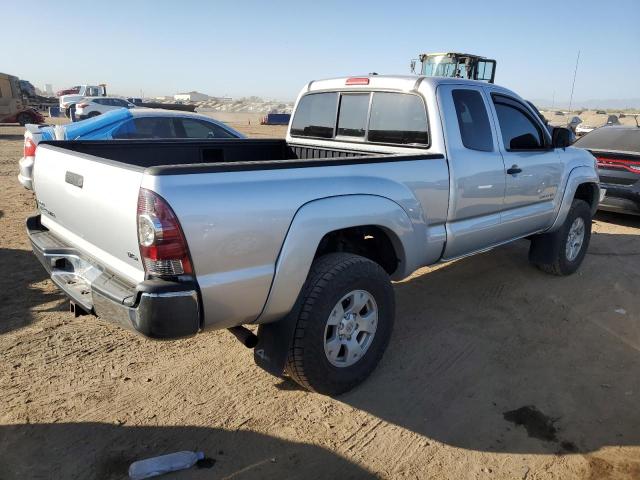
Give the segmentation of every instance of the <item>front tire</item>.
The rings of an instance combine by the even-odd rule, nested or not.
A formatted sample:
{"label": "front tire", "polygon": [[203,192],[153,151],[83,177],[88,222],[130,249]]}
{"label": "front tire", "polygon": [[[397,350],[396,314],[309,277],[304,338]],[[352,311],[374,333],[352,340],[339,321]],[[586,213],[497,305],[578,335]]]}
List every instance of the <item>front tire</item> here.
{"label": "front tire", "polygon": [[588,203],[580,199],[574,199],[563,225],[557,232],[535,236],[532,241],[530,249],[530,257],[537,249],[551,252],[550,258],[543,262],[534,262],[539,269],[547,273],[559,276],[564,276],[572,274],[579,268],[586,254],[590,240],[592,220],[591,208]]}
{"label": "front tire", "polygon": [[389,342],[394,321],[395,312],[394,293],[387,273],[376,263],[361,256],[344,253],[333,253],[321,257],[314,261],[296,306],[297,323],[287,361],[286,370],[291,378],[306,389],[328,395],[338,395],[352,389],[366,379],[378,364]]}

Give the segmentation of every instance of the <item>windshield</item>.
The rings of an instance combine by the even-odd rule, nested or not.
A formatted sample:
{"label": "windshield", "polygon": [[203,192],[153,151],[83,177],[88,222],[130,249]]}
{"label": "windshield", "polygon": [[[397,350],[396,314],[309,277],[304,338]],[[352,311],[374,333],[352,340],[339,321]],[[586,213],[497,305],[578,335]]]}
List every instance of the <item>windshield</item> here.
{"label": "windshield", "polygon": [[422,74],[426,76],[438,76],[464,78],[467,78],[467,71],[465,63],[458,63],[454,58],[444,55],[428,56],[423,62],[422,69]]}

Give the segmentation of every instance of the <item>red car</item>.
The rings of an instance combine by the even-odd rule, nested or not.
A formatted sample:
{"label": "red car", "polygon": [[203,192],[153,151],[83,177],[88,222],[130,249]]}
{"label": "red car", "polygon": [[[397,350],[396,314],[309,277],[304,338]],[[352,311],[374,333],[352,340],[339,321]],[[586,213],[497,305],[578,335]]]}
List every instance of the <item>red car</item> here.
{"label": "red car", "polygon": [[74,87],[56,92],[56,96],[60,97],[60,96],[64,95],[73,94],[78,94],[80,89],[80,86],[74,86]]}
{"label": "red car", "polygon": [[0,123],[18,123],[23,126],[29,123],[32,124],[40,124],[45,122],[45,118],[40,112],[35,109],[31,108],[26,108],[15,113],[5,117],[0,117]]}

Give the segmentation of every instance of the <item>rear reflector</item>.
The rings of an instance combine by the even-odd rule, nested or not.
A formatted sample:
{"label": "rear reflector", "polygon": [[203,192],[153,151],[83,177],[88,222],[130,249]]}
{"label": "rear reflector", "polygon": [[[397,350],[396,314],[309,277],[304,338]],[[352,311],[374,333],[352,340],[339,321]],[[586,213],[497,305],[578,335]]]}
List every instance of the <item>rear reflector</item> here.
{"label": "rear reflector", "polygon": [[141,188],[138,199],[137,218],[139,246],[145,270],[150,275],[161,277],[170,277],[193,273],[186,242],[177,218],[164,199],[152,191]]}
{"label": "rear reflector", "polygon": [[640,161],[634,161],[625,159],[617,158],[596,157],[597,161],[599,167],[611,169],[623,169],[629,171],[633,173],[640,174]]}
{"label": "rear reflector", "polygon": [[35,156],[36,149],[36,145],[31,138],[25,138],[24,143],[23,157],[30,157]]}
{"label": "rear reflector", "polygon": [[368,85],[369,83],[369,78],[367,77],[351,77],[353,78],[348,78],[346,81],[346,85]]}

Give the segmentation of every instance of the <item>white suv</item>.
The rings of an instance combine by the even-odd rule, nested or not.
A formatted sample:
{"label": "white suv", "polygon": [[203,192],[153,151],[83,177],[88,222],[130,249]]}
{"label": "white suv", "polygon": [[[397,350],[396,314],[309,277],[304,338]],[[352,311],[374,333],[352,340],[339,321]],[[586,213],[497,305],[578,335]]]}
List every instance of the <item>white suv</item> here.
{"label": "white suv", "polygon": [[97,116],[108,111],[120,108],[134,108],[137,106],[123,98],[107,97],[87,97],[75,105],[75,116],[77,120],[81,120]]}

